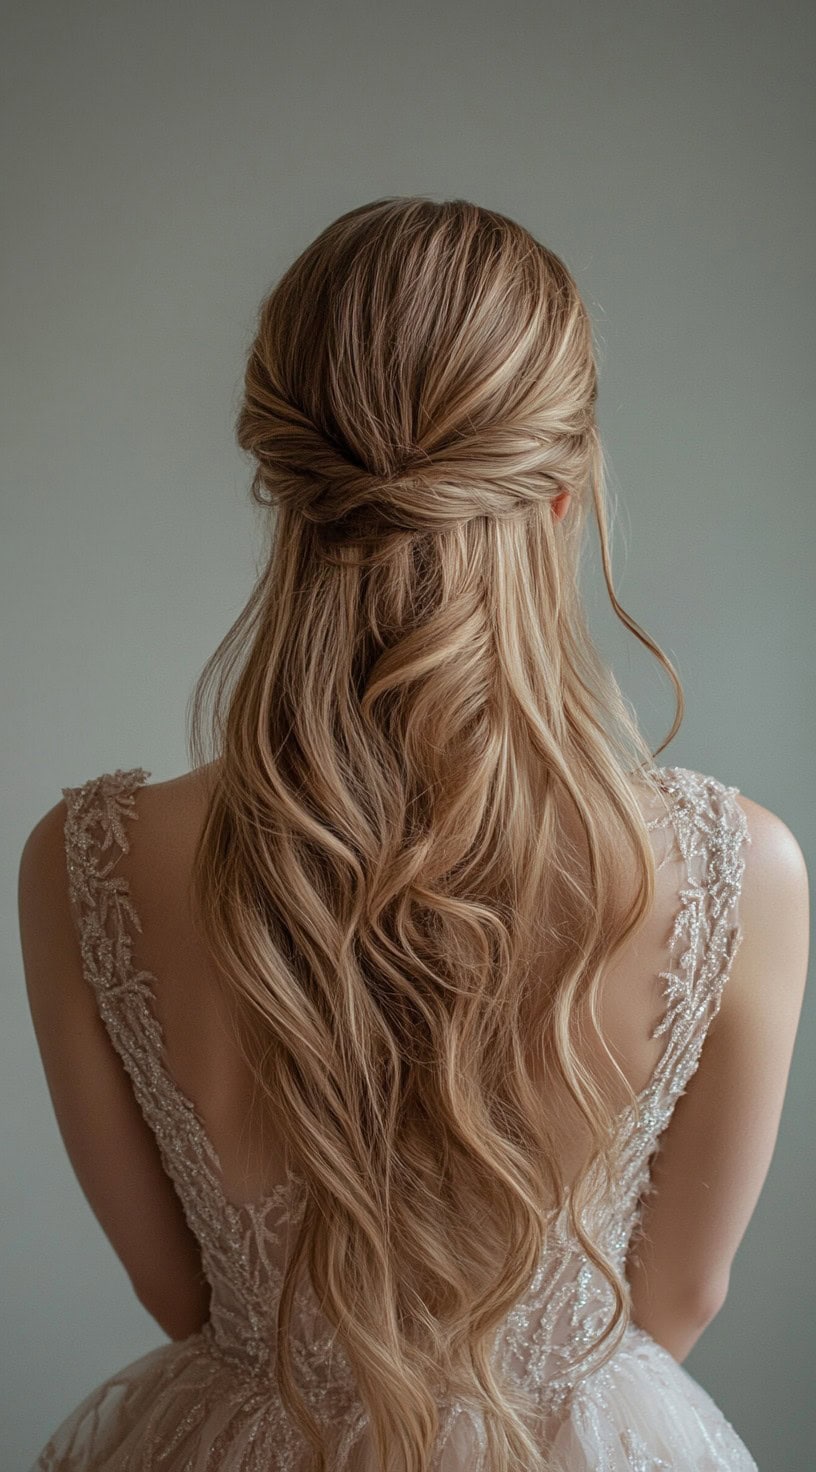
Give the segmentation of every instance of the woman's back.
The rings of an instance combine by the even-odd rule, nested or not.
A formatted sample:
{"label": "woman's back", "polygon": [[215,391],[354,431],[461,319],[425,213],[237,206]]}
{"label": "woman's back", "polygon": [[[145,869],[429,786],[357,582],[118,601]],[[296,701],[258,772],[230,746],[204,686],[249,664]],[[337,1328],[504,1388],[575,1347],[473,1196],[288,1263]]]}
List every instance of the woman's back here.
{"label": "woman's back", "polygon": [[[199,942],[190,896],[191,863],[213,773],[205,769],[165,783],[145,785],[146,772],[138,769],[104,775],[66,793],[65,839],[72,907],[80,935],[85,975],[201,1249],[202,1264],[213,1295],[202,1330],[141,1359],[88,1397],[57,1433],[37,1467],[66,1468],[78,1444],[94,1467],[127,1436],[142,1456],[149,1421],[152,1448],[167,1468],[186,1467],[193,1433],[211,1451],[201,1468],[306,1469],[306,1448],[285,1415],[272,1385],[277,1294],[301,1207],[300,1182],[269,1138],[247,1151],[248,1079],[237,1051],[231,1049],[218,983]],[[750,832],[744,808],[764,812],[712,778],[680,768],[660,768],[662,799],[643,811],[654,843],[657,877],[654,904],[634,944],[623,948],[600,993],[603,1032],[638,1098],[641,1119],[622,1112],[620,1175],[584,1218],[596,1245],[622,1273],[642,1223],[654,1152],[695,1072],[742,936],[741,891]],[[590,1348],[615,1306],[608,1281],[575,1238],[563,1213],[553,1224],[533,1282],[497,1334],[496,1351],[506,1380],[537,1404],[537,1433],[554,1469],[633,1467],[658,1445],[676,1457],[667,1466],[753,1471],[753,1461],[709,1397],[634,1317],[611,1358]],[[353,1376],[308,1286],[296,1296],[294,1323],[308,1405],[334,1442],[332,1469],[371,1472],[375,1462]],[[440,1402],[442,1417],[435,1467],[441,1472],[471,1472],[484,1465],[484,1429],[478,1408],[455,1396]],[[562,1163],[568,1177],[582,1154],[565,1116]]]}

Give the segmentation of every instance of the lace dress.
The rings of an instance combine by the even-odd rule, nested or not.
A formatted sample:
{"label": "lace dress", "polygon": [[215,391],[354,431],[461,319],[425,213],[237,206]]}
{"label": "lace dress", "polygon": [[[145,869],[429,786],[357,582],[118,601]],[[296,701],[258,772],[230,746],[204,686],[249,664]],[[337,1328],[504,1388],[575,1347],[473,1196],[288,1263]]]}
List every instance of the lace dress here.
{"label": "lace dress", "polygon": [[[193,1104],[180,1090],[165,1065],[150,973],[136,968],[132,956],[133,932],[141,929],[124,877],[116,873],[117,859],[128,849],[127,824],[136,814],[132,794],[151,774],[137,768],[106,773],[64,793],[67,805],[65,832],[70,894],[87,977],[108,1033],[126,1068],[201,1251],[212,1293],[210,1318],[199,1333],[162,1344],[115,1373],[86,1396],[52,1435],[29,1472],[301,1472],[308,1464],[308,1448],[279,1401],[272,1374],[275,1312],[290,1233],[297,1225],[300,1182],[294,1174],[259,1203],[234,1205],[222,1190],[219,1159]],[[496,1340],[497,1360],[508,1379],[533,1394],[544,1423],[556,1429],[541,1443],[553,1472],[758,1472],[753,1457],[705,1390],[648,1334],[632,1323],[610,1361],[598,1366],[599,1350],[575,1370],[570,1363],[612,1317],[612,1291],[559,1219],[529,1290],[512,1311]],[[677,1101],[694,1073],[741,936],[738,902],[744,866],[742,843],[751,840],[735,788],[680,767],[659,769],[668,810],[648,826],[671,825],[684,865],[665,984],[665,1013],[653,1036],[665,1035],[666,1045],[650,1082],[640,1095],[640,1123],[628,1112],[621,1117],[626,1146],[618,1190],[593,1228],[621,1272],[649,1185],[652,1157]],[[312,1411],[331,1436],[331,1472],[378,1472],[351,1371],[307,1283],[296,1300],[295,1372]],[[478,1409],[459,1402],[443,1405],[433,1465],[437,1472],[490,1472]]]}

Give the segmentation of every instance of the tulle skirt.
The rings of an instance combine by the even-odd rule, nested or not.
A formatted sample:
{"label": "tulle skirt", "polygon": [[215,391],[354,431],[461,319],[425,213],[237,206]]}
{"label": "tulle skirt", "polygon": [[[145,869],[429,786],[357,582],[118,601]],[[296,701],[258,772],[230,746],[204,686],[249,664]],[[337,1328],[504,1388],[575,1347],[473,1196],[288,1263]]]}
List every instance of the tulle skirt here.
{"label": "tulle skirt", "polygon": [[631,1324],[615,1356],[583,1384],[552,1447],[552,1472],[693,1472],[759,1472],[754,1458],[710,1396],[672,1356],[643,1331]]}
{"label": "tulle skirt", "polygon": [[[291,1426],[271,1392],[218,1357],[205,1330],[187,1339],[163,1345],[135,1360],[90,1392],[54,1432],[28,1472],[301,1472],[308,1462],[300,1432]],[[759,1472],[753,1457],[706,1391],[649,1335],[632,1324],[613,1358],[585,1380],[545,1453],[551,1472]],[[490,1472],[477,1449],[483,1442],[466,1413],[453,1425],[436,1464],[440,1472]],[[338,1439],[338,1456],[331,1472],[373,1472],[377,1465],[361,1420]]]}

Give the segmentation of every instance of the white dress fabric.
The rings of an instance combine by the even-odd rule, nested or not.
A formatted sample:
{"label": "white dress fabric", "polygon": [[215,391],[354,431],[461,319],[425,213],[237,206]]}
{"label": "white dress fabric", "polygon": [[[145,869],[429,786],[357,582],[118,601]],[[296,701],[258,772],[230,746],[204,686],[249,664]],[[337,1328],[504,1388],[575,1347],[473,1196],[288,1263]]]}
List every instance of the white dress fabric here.
{"label": "white dress fabric", "polygon": [[[117,861],[128,850],[127,823],[136,816],[133,794],[151,773],[138,768],[105,773],[63,793],[67,804],[65,834],[70,894],[88,982],[197,1239],[212,1292],[211,1315],[203,1329],[184,1340],[164,1343],[113,1374],[84,1398],[51,1436],[29,1472],[304,1472],[310,1451],[280,1400],[273,1378],[274,1324],[289,1235],[297,1228],[301,1182],[294,1174],[257,1204],[232,1204],[222,1188],[219,1159],[193,1104],[178,1088],[166,1065],[151,976],[133,964],[133,934],[142,929]],[[575,1241],[562,1217],[551,1232],[532,1286],[511,1312],[496,1339],[496,1360],[508,1380],[533,1395],[541,1414],[541,1447],[553,1472],[759,1472],[748,1449],[705,1390],[647,1333],[632,1323],[610,1360],[599,1366],[603,1348],[575,1368],[571,1362],[611,1318],[613,1300],[609,1286]],[[681,767],[658,769],[668,811],[648,826],[670,826],[685,872],[673,928],[670,968],[664,973],[666,1011],[653,1036],[664,1034],[667,1044],[650,1082],[640,1095],[640,1123],[630,1111],[621,1116],[625,1160],[615,1195],[592,1230],[621,1272],[638,1225],[658,1141],[694,1072],[742,935],[738,910],[748,828],[735,788]],[[296,1299],[296,1375],[312,1411],[328,1431],[332,1472],[378,1472],[366,1416],[347,1362],[308,1284]],[[457,1402],[443,1405],[433,1465],[435,1472],[490,1472],[478,1409]]]}

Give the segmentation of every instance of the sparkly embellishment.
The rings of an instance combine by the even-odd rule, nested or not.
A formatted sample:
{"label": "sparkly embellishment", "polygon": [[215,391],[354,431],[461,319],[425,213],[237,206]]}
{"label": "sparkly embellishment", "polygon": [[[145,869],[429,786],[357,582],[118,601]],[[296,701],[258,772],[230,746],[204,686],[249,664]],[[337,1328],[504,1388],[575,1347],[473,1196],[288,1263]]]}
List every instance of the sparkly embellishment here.
{"label": "sparkly embellishment", "polygon": [[[296,1229],[302,1183],[294,1173],[259,1202],[237,1205],[226,1196],[219,1157],[191,1100],[178,1088],[165,1062],[162,1031],[155,1008],[152,974],[134,965],[133,933],[142,931],[125,878],[114,871],[127,846],[127,822],[135,818],[134,793],[151,774],[139,767],[105,774],[63,791],[67,809],[65,835],[70,897],[86,975],[112,1043],[121,1058],[201,1251],[212,1294],[210,1318],[199,1333],[154,1349],[92,1391],[51,1437],[30,1472],[89,1472],[104,1465],[131,1472],[305,1472],[309,1448],[284,1412],[273,1378],[277,1302],[283,1278],[287,1232]],[[496,1335],[496,1361],[508,1384],[538,1410],[542,1447],[554,1472],[703,1472],[758,1472],[748,1451],[710,1398],[647,1333],[631,1323],[610,1359],[607,1345],[576,1362],[612,1317],[612,1290],[571,1235],[565,1211],[553,1225],[533,1282]],[[591,1223],[592,1234],[621,1273],[640,1222],[658,1142],[695,1070],[742,935],[737,912],[743,872],[742,844],[751,840],[735,788],[683,768],[660,768],[657,772],[668,810],[646,826],[671,828],[685,868],[663,981],[666,1009],[652,1036],[667,1038],[658,1065],[639,1099],[640,1119],[630,1109],[620,1115],[621,1169],[615,1193]],[[366,1460],[368,1421],[347,1362],[307,1283],[295,1296],[295,1368],[311,1410],[334,1439],[330,1472],[358,1472]],[[451,1401],[442,1405],[433,1472],[488,1472],[486,1431],[478,1409]],[[638,1427],[620,1421],[636,1402]]]}

